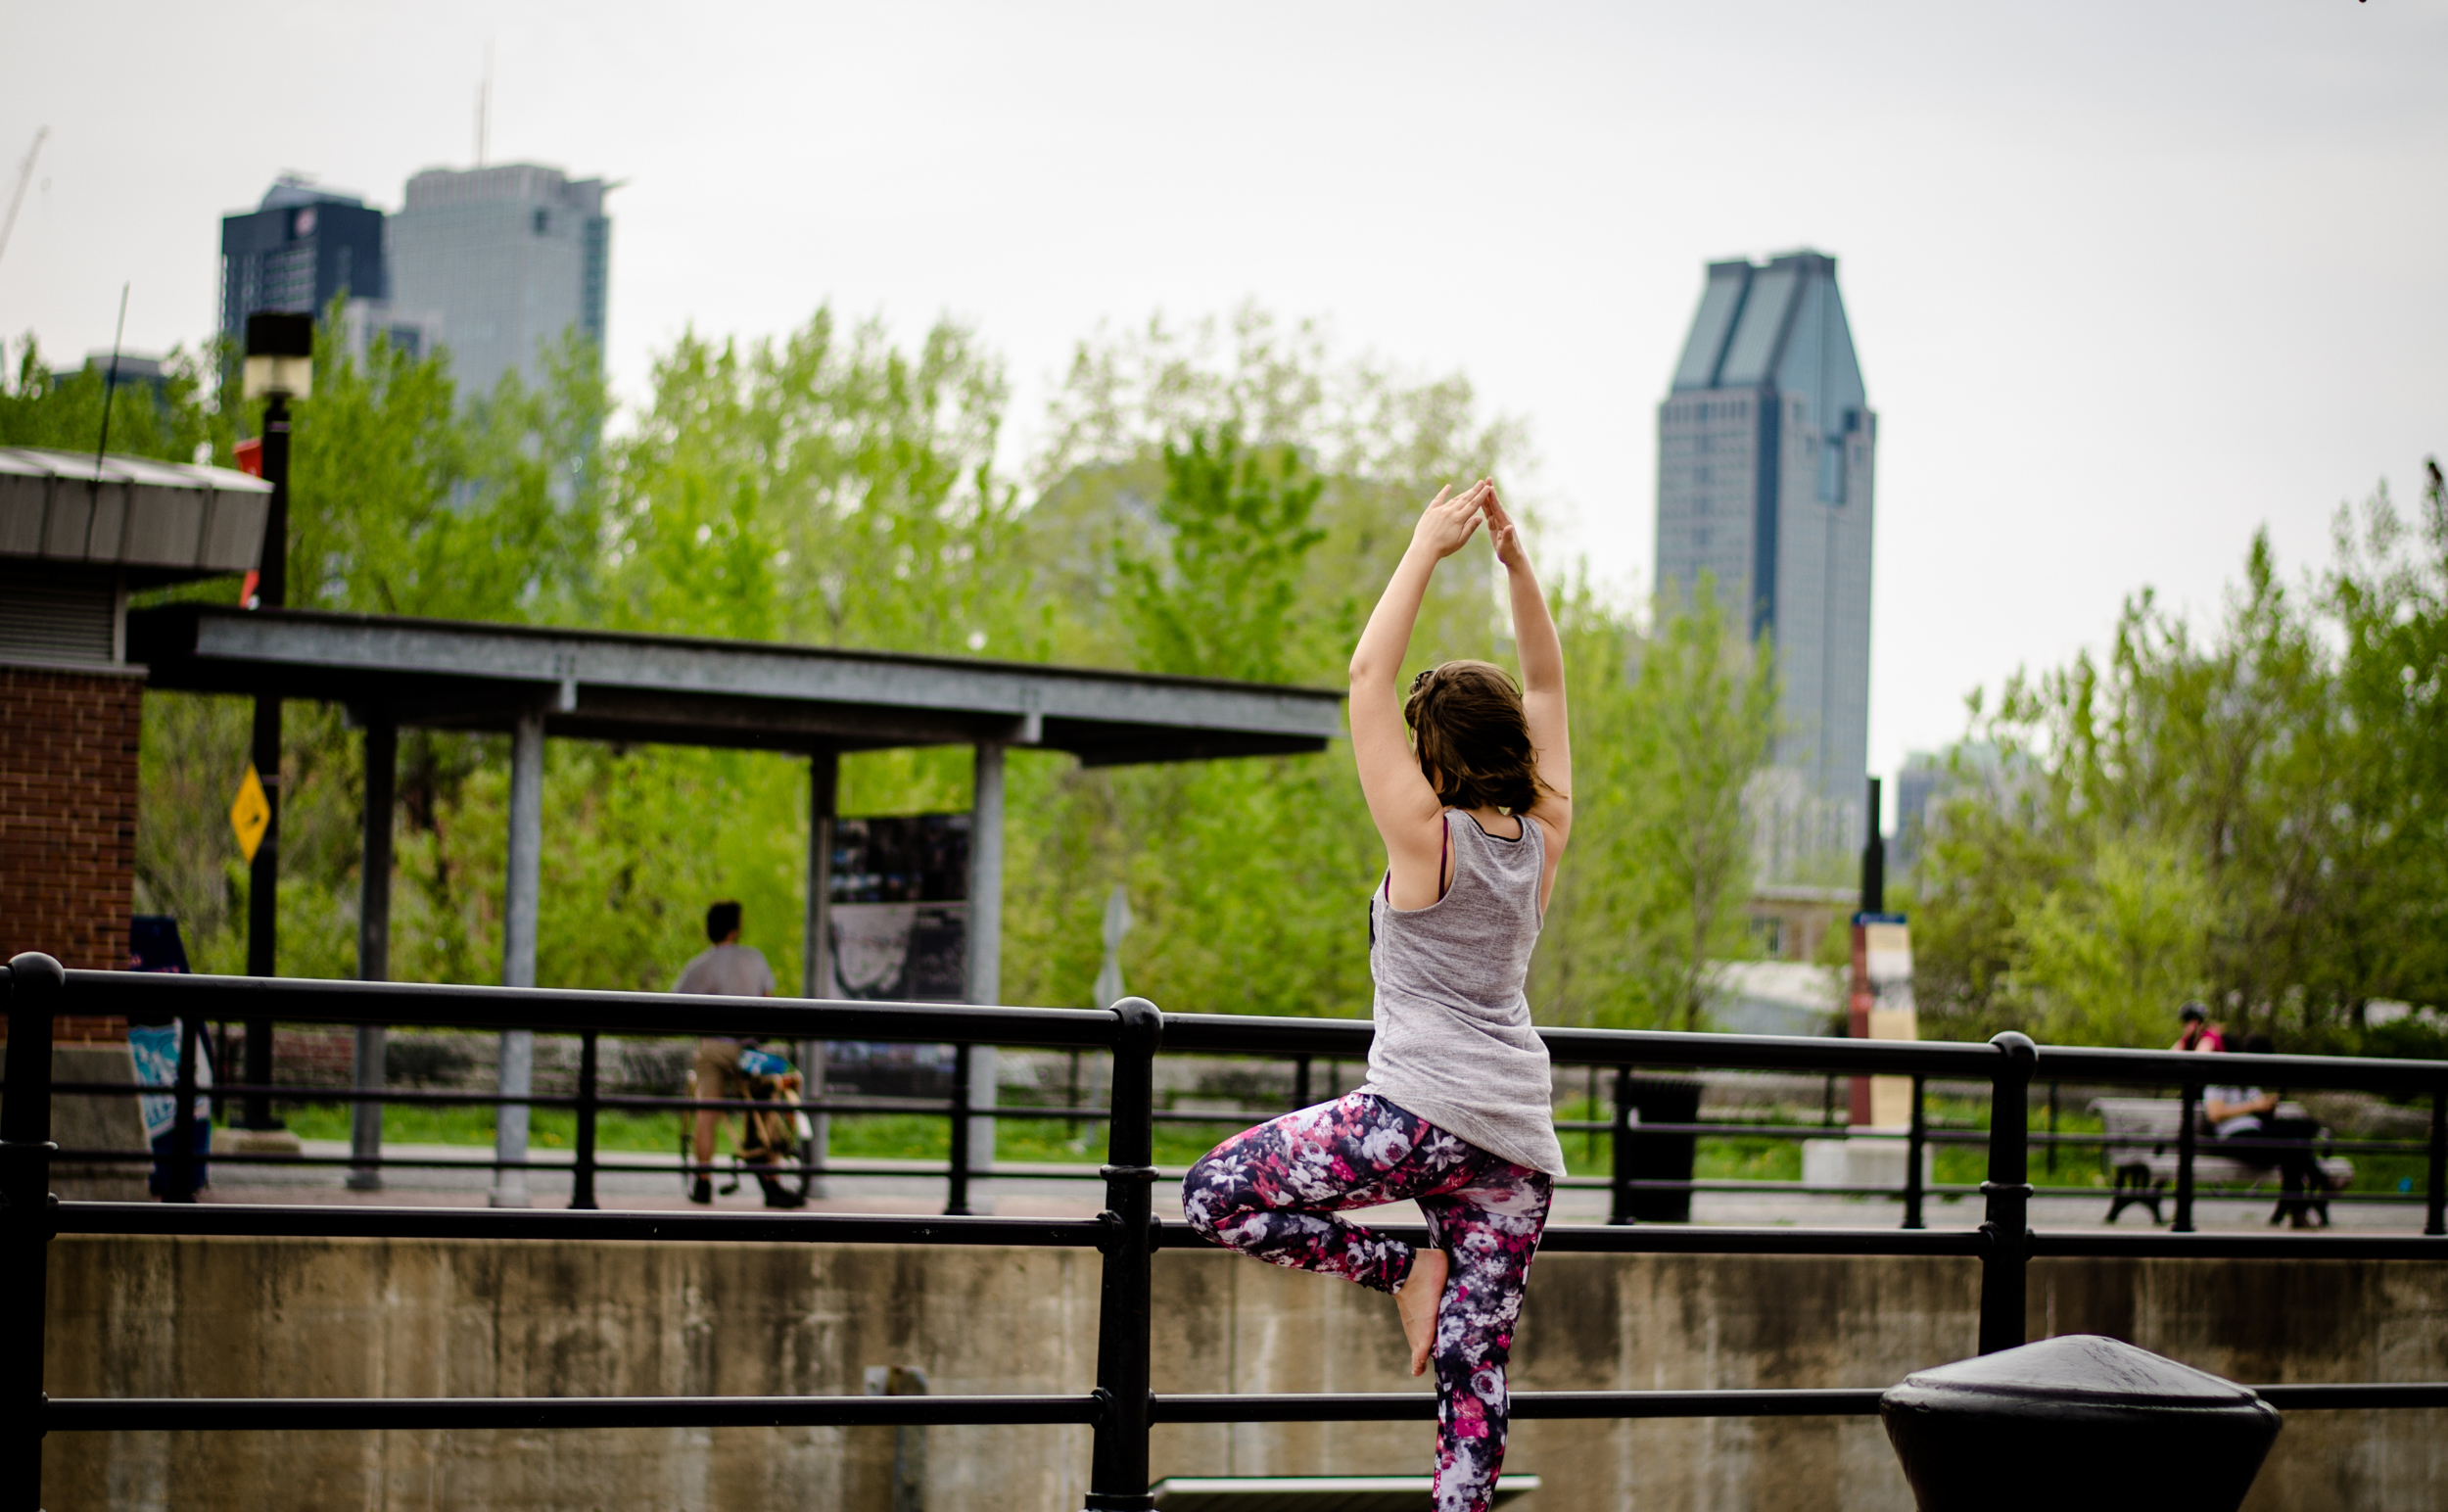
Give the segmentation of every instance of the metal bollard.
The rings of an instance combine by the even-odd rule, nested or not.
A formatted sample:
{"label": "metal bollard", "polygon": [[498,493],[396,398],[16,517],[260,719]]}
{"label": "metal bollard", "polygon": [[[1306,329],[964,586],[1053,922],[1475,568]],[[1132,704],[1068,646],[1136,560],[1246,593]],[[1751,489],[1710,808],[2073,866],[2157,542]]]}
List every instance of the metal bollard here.
{"label": "metal bollard", "polygon": [[1922,1512],[2236,1512],[2283,1425],[2280,1413],[2248,1389],[2107,1337],[2075,1334],[1912,1373],[1881,1397],[1881,1418]]}

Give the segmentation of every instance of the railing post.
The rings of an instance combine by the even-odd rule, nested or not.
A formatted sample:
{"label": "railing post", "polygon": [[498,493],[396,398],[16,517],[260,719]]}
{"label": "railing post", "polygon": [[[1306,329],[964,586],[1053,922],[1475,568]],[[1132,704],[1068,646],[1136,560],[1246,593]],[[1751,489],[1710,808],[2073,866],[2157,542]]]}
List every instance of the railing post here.
{"label": "railing post", "polygon": [[2426,1235],[2435,1236],[2448,1234],[2448,1090],[2436,1090],[2432,1098],[2432,1113],[2428,1152]]}
{"label": "railing post", "polygon": [[2196,1131],[2202,1089],[2199,1084],[2188,1083],[2182,1088],[2179,1138],[2179,1161],[2172,1231],[2179,1233],[2193,1232],[2194,1175],[2197,1136]]}
{"label": "railing post", "polygon": [[213,1063],[217,1068],[214,1086],[210,1105],[212,1117],[227,1126],[227,1100],[220,1090],[221,1086],[231,1079],[228,1023],[225,1018],[218,1022],[213,1043]]}
{"label": "railing post", "polygon": [[2049,1139],[2045,1152],[2046,1170],[2053,1177],[2057,1169],[2058,1154],[2057,1136],[2059,1125],[2060,1083],[2052,1079],[2049,1085],[2048,1132]]}
{"label": "railing post", "polygon": [[583,1030],[578,1083],[572,1199],[569,1205],[573,1209],[595,1209],[598,1205],[595,1194],[596,1128],[598,1085],[598,1031]]}
{"label": "railing post", "polygon": [[1994,1075],[1987,1179],[1982,1183],[1988,1248],[1983,1259],[1978,1351],[1984,1354],[2021,1346],[2025,1341],[2026,1290],[2025,1266],[2029,1249],[2028,1095],[2038,1053],[2032,1039],[2008,1030],[1992,1038],[2002,1060]]}
{"label": "railing post", "polygon": [[202,1024],[190,1014],[180,1017],[178,1060],[173,1078],[174,1104],[170,1158],[166,1163],[166,1181],[161,1198],[165,1203],[193,1204],[200,1182],[195,1150],[197,1139],[195,1108]]}
{"label": "railing post", "polygon": [[[370,1098],[351,1105],[351,1152],[353,1162],[344,1182],[349,1190],[371,1191],[384,1187],[380,1164],[383,1141],[384,1104]],[[353,1089],[360,1093],[380,1093],[386,1084],[387,1028],[380,1024],[359,1024],[354,1031],[355,1044],[353,1072]]]}
{"label": "railing post", "polygon": [[1610,1190],[1611,1197],[1610,1225],[1632,1225],[1631,1150],[1632,1141],[1631,1067],[1617,1066],[1613,1093]]}
{"label": "railing post", "polygon": [[1163,1015],[1144,998],[1126,998],[1111,1006],[1119,1021],[1113,1050],[1107,1163],[1101,1172],[1106,1184],[1106,1209],[1100,1216],[1107,1229],[1104,1250],[1096,1390],[1106,1413],[1096,1427],[1090,1486],[1084,1504],[1088,1512],[1140,1512],[1154,1505],[1149,1487],[1151,1259],[1153,1247],[1153,1057],[1162,1037]]}
{"label": "railing post", "polygon": [[1924,1229],[1923,1212],[1924,1191],[1922,1171],[1926,1139],[1925,1104],[1925,1077],[1916,1073],[1912,1078],[1907,1174],[1904,1191],[1904,1230]]}
{"label": "railing post", "polygon": [[1295,1069],[1294,1107],[1295,1110],[1309,1107],[1311,1103],[1311,1058],[1304,1055],[1294,1058]]}
{"label": "railing post", "polygon": [[966,1215],[970,1213],[968,1187],[970,1171],[969,1148],[971,1046],[964,1044],[957,1046],[950,1108],[950,1139],[947,1203],[944,1212],[948,1215]]}
{"label": "railing post", "polygon": [[0,1193],[6,1208],[0,1216],[0,1512],[40,1512],[44,1404],[43,1376],[47,1293],[46,1252],[49,1235],[50,1093],[53,1022],[66,978],[59,962],[45,955],[25,952],[11,960],[8,987],[9,1053],[5,1078],[6,1109],[0,1110]]}

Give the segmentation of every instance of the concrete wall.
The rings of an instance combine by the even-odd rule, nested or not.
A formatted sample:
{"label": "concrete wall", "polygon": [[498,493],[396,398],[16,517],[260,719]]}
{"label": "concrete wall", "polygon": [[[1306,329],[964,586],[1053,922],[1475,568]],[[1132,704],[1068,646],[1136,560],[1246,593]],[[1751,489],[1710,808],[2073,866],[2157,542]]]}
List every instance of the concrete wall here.
{"label": "concrete wall", "polygon": [[[48,1390],[55,1395],[857,1394],[868,1366],[918,1364],[938,1392],[1082,1392],[1092,1385],[1098,1257],[1073,1252],[748,1246],[64,1239],[54,1244]],[[726,1509],[887,1507],[891,1430],[57,1436],[45,1446],[47,1507],[88,1509]],[[1514,1374],[1521,1389],[1878,1386],[1972,1349],[1978,1270],[1960,1261],[1552,1255],[1538,1262]],[[2448,1379],[2448,1273],[2412,1264],[2045,1261],[2033,1266],[2032,1333],[2104,1331],[2246,1381]],[[1910,1500],[1873,1420],[1731,1420],[1525,1424],[1516,1432],[1511,1467],[1546,1478],[1530,1512],[1903,1509]],[[1380,1295],[1218,1254],[1166,1253],[1156,1270],[1158,1391],[1409,1390],[1390,1302]],[[2254,1509],[2402,1508],[2448,1505],[2448,1412],[2295,1414],[2250,1504]],[[1430,1440],[1425,1425],[1168,1426],[1153,1442],[1156,1474],[1422,1473]],[[929,1512],[1073,1512],[1085,1486],[1085,1429],[930,1429]]]}

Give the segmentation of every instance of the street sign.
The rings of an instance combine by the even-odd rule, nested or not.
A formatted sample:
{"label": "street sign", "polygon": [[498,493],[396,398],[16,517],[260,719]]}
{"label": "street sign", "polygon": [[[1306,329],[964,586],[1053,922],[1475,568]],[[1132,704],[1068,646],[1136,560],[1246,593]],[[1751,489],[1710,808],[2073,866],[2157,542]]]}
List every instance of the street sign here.
{"label": "street sign", "polygon": [[270,807],[256,768],[249,764],[229,813],[232,827],[245,860],[252,864],[267,828],[270,817]]}

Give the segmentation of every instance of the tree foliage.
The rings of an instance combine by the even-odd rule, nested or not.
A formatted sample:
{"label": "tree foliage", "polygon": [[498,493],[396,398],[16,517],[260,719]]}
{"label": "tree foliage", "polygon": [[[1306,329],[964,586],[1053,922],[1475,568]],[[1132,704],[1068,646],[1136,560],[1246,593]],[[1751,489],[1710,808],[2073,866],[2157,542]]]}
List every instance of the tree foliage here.
{"label": "tree foliage", "polygon": [[[1484,416],[1460,376],[1421,379],[1338,354],[1321,330],[1244,307],[1227,318],[1101,332],[1080,346],[1024,466],[998,463],[1010,399],[1000,360],[967,328],[944,321],[909,343],[822,309],[782,338],[744,343],[683,335],[655,363],[646,400],[617,416],[593,354],[576,343],[543,354],[540,379],[463,395],[444,358],[326,343],[295,419],[292,601],[308,607],[799,641],[1336,686],[1367,607],[1438,484],[1519,470],[1518,428]],[[2290,587],[2260,541],[2219,623],[2205,633],[2138,594],[2104,655],[2008,683],[1972,731],[1996,760],[1962,760],[1911,888],[1922,1005],[1933,1032],[2155,1043],[2182,997],[2209,996],[2228,1019],[2344,1049],[2377,999],[2448,1006],[2448,506],[2437,471],[2412,520],[2382,494],[2340,519],[2331,568]],[[1004,997],[1084,1005],[1098,970],[1104,898],[1119,882],[1139,922],[1123,949],[1129,985],[1172,1007],[1291,1014],[1366,1012],[1366,897],[1384,859],[1345,753],[1098,770],[1031,750],[1011,756]],[[1567,648],[1576,747],[1577,827],[1533,968],[1532,1004],[1546,1022],[1705,1026],[1708,965],[1740,954],[1778,693],[1769,647],[1745,643],[1707,584],[1637,618],[1570,584],[1554,598]],[[554,741],[548,749],[541,982],[660,988],[698,946],[704,902],[736,896],[785,984],[798,980],[808,808],[805,762],[777,754]],[[499,735],[415,729],[401,738],[393,974],[479,982],[498,975],[507,744]],[[146,699],[138,904],[181,917],[200,969],[241,964],[247,879],[223,817],[248,745],[244,702],[163,693]],[[293,705],[284,766],[282,970],[345,976],[353,969],[361,762],[343,710]],[[114,400],[112,450],[226,461],[249,417],[214,347],[171,357],[166,383]],[[1510,659],[1490,560],[1467,550],[1438,571],[1403,671],[1457,656]],[[0,444],[84,449],[99,440],[102,377],[50,374],[28,343],[0,390]],[[966,750],[892,750],[845,757],[839,800],[851,815],[965,809],[970,800]],[[172,591],[228,599],[230,582]]]}
{"label": "tree foliage", "polygon": [[1563,617],[1574,733],[1576,827],[1542,940],[1532,990],[1545,1017],[1610,1027],[1700,1028],[1706,1025],[1708,965],[1747,953],[1745,911],[1753,880],[1753,824],[1745,798],[1766,766],[1777,730],[1778,687],[1768,643],[1744,644],[1705,575],[1690,602],[1661,601],[1653,633],[1644,638],[1580,594],[1565,600]]}
{"label": "tree foliage", "polygon": [[2406,523],[2382,489],[2359,511],[2340,511],[2334,563],[2322,576],[2288,588],[2265,537],[2256,539],[2217,627],[2205,636],[2142,592],[2127,604],[2106,656],[2009,681],[1994,713],[1975,703],[1976,732],[2004,755],[1994,774],[1964,784],[1938,826],[1917,892],[1916,943],[1924,1010],[1969,1033],[2011,1024],[2090,1043],[2148,1044],[2172,1038],[2175,1007],[2202,996],[2234,1024],[2260,1026],[2310,1044],[2355,1044],[2373,1000],[2448,1004],[2448,953],[2439,945],[2448,821],[2441,674],[2448,669],[2448,528],[2435,465],[2418,522]]}

